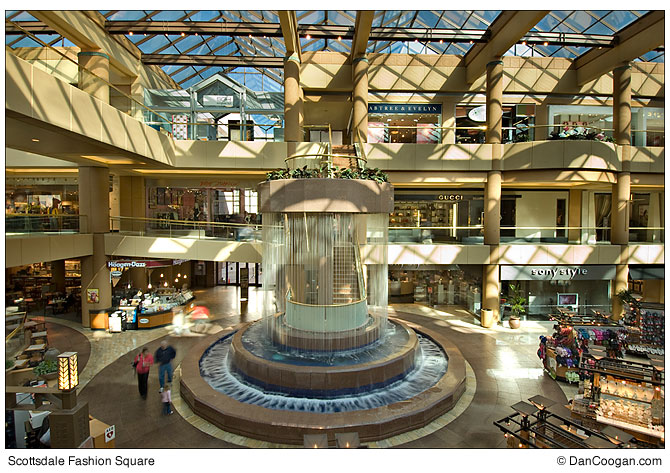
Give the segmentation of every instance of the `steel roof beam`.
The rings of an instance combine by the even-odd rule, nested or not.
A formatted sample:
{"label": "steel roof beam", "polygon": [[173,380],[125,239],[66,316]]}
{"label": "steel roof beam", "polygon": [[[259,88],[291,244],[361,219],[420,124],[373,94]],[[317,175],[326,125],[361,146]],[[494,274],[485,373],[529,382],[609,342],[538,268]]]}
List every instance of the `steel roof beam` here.
{"label": "steel roof beam", "polygon": [[502,11],[487,30],[487,42],[473,45],[463,59],[466,66],[466,81],[471,84],[484,73],[487,65],[490,61],[500,58],[506,52],[534,27],[549,11]]}
{"label": "steel roof beam", "polygon": [[288,11],[280,10],[278,14],[280,21],[280,28],[284,41],[287,56],[293,54],[297,54],[298,58],[302,61],[301,52],[301,47],[299,37],[298,20],[297,20],[295,11]]}
{"label": "steel roof beam", "polygon": [[149,65],[184,65],[195,66],[199,65],[204,66],[241,67],[251,67],[280,68],[284,68],[284,58],[280,57],[261,57],[227,56],[197,55],[164,54],[142,54],[142,63]]}
{"label": "steel roof beam", "polygon": [[663,45],[664,41],[664,11],[652,11],[643,16],[616,34],[614,42],[616,46],[609,49],[592,49],[576,59],[573,65],[577,72],[577,85],[582,85],[607,73],[622,63],[631,61],[638,57]]}
{"label": "steel roof beam", "polygon": [[[354,33],[352,37],[351,53],[351,58],[354,59],[365,54],[366,52],[375,13],[374,11],[358,11],[356,14]],[[346,36],[341,35],[337,35],[343,38]]]}

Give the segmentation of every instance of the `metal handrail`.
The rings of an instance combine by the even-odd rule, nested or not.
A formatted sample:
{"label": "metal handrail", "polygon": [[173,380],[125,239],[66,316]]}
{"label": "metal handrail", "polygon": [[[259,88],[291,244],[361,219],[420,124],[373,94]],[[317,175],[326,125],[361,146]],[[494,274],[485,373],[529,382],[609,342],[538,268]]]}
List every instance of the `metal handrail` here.
{"label": "metal handrail", "polygon": [[[19,29],[25,34],[35,41],[41,44],[48,49],[52,50],[67,60],[76,65],[80,69],[85,71],[112,88],[126,98],[139,105],[143,108],[162,118],[161,115],[129,95],[107,80],[101,77],[96,74],[72,59],[57,49],[46,43],[25,29],[20,25],[6,18],[6,23],[10,23],[15,27]],[[165,119],[165,122],[172,125],[175,123]]]}
{"label": "metal handrail", "polygon": [[[322,158],[322,162],[331,162],[333,161],[327,161],[335,157],[352,158],[351,155],[342,154],[324,153],[311,153],[309,154],[293,155],[284,159],[285,163],[291,160],[301,158],[309,159],[313,159],[327,157],[327,160],[325,161]],[[366,159],[361,157],[360,159],[367,163]]]}
{"label": "metal handrail", "polygon": [[263,226],[260,224],[239,223],[231,222],[198,221],[187,220],[167,219],[145,217],[137,217],[115,216],[110,216],[110,220],[123,220],[164,223],[184,224],[193,225],[195,224],[213,226],[221,226],[250,227],[258,227],[257,229]]}
{"label": "metal handrail", "polygon": [[348,303],[336,304],[311,304],[303,303],[291,300],[292,299],[287,299],[287,302],[296,305],[311,307],[339,307],[355,305],[367,300],[367,295],[359,300]]}

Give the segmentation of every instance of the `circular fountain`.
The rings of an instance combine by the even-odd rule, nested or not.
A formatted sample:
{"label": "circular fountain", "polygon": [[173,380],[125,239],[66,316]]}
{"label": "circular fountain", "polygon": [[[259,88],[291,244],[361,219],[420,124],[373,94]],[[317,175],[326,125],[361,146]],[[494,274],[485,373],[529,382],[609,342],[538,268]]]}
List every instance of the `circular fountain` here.
{"label": "circular fountain", "polygon": [[328,434],[332,443],[335,433],[357,433],[361,441],[378,440],[424,426],[453,407],[465,389],[465,363],[458,349],[437,333],[387,317],[387,239],[388,215],[393,206],[392,185],[373,181],[319,178],[266,181],[259,186],[260,206],[263,217],[263,280],[265,317],[256,323],[244,324],[202,340],[182,361],[181,395],[195,413],[227,431],[272,442],[302,444],[305,434]]}

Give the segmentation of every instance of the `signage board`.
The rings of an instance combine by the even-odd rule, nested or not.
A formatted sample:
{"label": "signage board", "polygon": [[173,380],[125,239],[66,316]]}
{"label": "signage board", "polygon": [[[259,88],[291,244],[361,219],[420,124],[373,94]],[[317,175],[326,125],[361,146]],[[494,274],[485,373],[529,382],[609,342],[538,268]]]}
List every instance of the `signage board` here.
{"label": "signage board", "polygon": [[521,266],[503,265],[501,268],[501,280],[614,280],[616,273],[615,265],[581,265],[559,266]]}
{"label": "signage board", "polygon": [[368,113],[383,114],[442,114],[442,104],[410,104],[388,103],[368,103]]}
{"label": "signage board", "polygon": [[234,96],[230,95],[202,95],[203,102],[203,106],[224,107],[228,108],[233,107],[234,103]]}
{"label": "signage board", "polygon": [[240,268],[239,271],[240,295],[241,300],[248,300],[249,278],[249,268]]}
{"label": "signage board", "polygon": [[105,433],[104,437],[106,443],[111,441],[111,440],[115,439],[115,426],[113,425],[105,429]]}
{"label": "signage board", "polygon": [[486,122],[486,105],[484,105],[471,109],[468,113],[468,118],[473,121],[476,122]]}

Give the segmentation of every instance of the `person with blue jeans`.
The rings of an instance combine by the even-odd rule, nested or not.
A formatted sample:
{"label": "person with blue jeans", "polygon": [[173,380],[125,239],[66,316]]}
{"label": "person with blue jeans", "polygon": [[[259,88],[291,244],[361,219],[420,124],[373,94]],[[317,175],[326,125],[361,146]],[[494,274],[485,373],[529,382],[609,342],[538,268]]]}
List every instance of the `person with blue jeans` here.
{"label": "person with blue jeans", "polygon": [[169,346],[167,340],[162,340],[160,346],[157,350],[154,357],[154,361],[159,364],[159,378],[160,388],[159,392],[163,392],[164,388],[164,381],[165,373],[167,373],[167,379],[168,383],[172,383],[172,373],[173,371],[171,362],[176,357],[176,353],[173,347]]}

